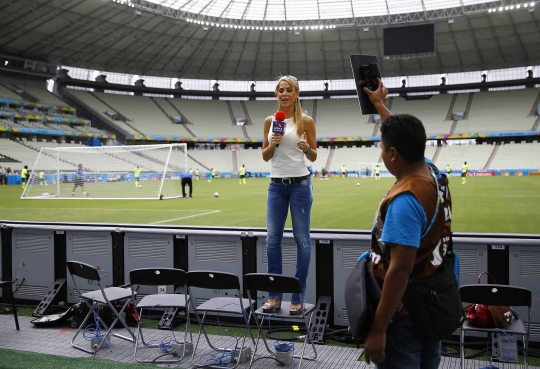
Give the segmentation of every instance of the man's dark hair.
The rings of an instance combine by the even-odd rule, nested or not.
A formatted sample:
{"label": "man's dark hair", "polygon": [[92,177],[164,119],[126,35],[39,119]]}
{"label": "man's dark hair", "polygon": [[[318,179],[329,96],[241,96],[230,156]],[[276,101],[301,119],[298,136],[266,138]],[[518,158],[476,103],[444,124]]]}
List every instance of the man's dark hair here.
{"label": "man's dark hair", "polygon": [[426,133],[422,122],[417,118],[408,114],[399,114],[388,117],[382,124],[380,129],[381,133],[381,139],[384,143],[387,151],[392,147],[396,148],[399,153],[407,163],[412,163],[424,160],[424,156],[426,140]]}

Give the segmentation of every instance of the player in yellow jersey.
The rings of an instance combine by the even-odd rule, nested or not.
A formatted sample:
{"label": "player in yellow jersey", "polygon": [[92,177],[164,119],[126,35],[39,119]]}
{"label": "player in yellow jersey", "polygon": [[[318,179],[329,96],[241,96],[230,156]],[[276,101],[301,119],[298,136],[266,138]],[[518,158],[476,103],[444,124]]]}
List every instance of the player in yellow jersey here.
{"label": "player in yellow jersey", "polygon": [[141,170],[139,166],[137,164],[137,166],[133,171],[135,182],[135,188],[140,189],[138,188],[142,188],[139,186],[139,182]]}
{"label": "player in yellow jersey", "polygon": [[239,184],[246,184],[246,170],[245,165],[242,165],[242,166],[239,171],[240,175],[239,182]]}

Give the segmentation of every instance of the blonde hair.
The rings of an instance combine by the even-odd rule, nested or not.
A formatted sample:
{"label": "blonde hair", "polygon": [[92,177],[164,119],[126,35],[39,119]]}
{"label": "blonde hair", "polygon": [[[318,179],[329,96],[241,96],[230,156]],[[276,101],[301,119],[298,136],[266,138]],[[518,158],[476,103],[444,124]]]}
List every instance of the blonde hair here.
{"label": "blonde hair", "polygon": [[[308,113],[302,111],[301,103],[297,97],[295,103],[293,114],[293,119],[296,125],[297,129],[297,136],[301,137],[304,132],[303,116]],[[293,89],[296,94],[300,92],[298,81],[295,77],[287,76],[281,76],[277,82],[275,89],[275,95],[277,96],[278,91],[280,82],[284,81],[288,83]],[[278,101],[278,109],[282,109],[281,108]]]}

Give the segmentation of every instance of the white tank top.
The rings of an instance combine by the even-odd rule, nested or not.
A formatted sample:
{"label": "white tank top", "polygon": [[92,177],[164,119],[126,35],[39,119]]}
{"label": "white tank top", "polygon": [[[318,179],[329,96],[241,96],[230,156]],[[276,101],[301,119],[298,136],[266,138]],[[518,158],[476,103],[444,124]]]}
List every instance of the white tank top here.
{"label": "white tank top", "polygon": [[[285,132],[281,144],[274,149],[274,153],[271,162],[271,177],[280,178],[301,177],[309,174],[305,162],[303,151],[297,147],[297,142],[301,139],[297,136],[296,129],[296,124],[292,118],[285,119]],[[272,129],[270,129],[268,135],[268,140],[271,141],[272,133]],[[271,119],[275,120],[274,115]]]}

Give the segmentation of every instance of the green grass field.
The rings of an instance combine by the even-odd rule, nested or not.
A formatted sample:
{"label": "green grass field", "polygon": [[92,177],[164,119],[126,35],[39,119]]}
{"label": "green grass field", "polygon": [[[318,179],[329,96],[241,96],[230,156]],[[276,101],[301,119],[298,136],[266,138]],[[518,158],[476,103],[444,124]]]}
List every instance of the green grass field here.
{"label": "green grass field", "polygon": [[[72,200],[20,200],[21,186],[0,186],[0,219],[9,220],[143,224],[215,226],[265,227],[267,179],[249,179],[245,185],[239,185],[238,179],[215,179],[210,183],[205,180],[194,181],[193,198],[182,198],[166,200],[93,200],[91,196],[89,200],[78,197]],[[466,184],[462,186],[460,177],[452,177],[450,186],[453,202],[453,232],[506,233],[519,233],[540,234],[540,177],[469,177]],[[314,190],[314,200],[312,212],[312,228],[367,230],[371,228],[375,212],[380,201],[394,182],[394,178],[383,178],[380,182],[370,178],[331,178],[327,181],[313,180]],[[87,184],[87,191],[91,194],[97,190],[91,187],[101,184]],[[286,227],[292,227],[289,216]],[[214,192],[220,193],[218,199],[213,196]],[[79,188],[76,196],[83,196]]]}

